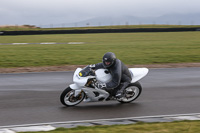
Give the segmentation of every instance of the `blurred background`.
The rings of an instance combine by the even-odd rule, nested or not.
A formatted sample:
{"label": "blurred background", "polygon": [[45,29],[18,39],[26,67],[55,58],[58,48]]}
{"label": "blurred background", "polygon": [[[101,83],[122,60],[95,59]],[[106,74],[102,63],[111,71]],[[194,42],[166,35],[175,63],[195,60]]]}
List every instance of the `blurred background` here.
{"label": "blurred background", "polygon": [[177,1],[171,0],[150,0],[152,1],[146,0],[94,0],[57,0],[56,2],[53,0],[36,0],[32,1],[22,0],[0,0],[0,27],[10,26],[29,25],[33,27],[49,28],[66,27],[79,27],[102,26],[125,25],[142,25],[146,24],[161,25],[200,25],[200,1],[196,0],[175,0]]}

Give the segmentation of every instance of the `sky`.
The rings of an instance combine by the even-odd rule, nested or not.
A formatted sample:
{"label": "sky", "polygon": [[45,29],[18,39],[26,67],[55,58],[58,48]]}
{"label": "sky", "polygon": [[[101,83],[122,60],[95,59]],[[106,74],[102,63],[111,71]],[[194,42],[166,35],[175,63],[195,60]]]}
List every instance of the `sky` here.
{"label": "sky", "polygon": [[70,23],[81,21],[96,17],[105,16],[127,16],[148,17],[154,17],[161,16],[167,14],[174,14],[176,13],[181,14],[185,14],[200,13],[200,0],[0,0],[0,25],[21,25],[25,24],[34,25],[44,25],[55,24]]}

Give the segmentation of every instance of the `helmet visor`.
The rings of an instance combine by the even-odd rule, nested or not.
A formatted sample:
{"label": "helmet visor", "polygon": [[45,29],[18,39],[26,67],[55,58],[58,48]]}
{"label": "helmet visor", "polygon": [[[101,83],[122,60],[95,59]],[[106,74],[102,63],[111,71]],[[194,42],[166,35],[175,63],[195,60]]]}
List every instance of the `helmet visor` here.
{"label": "helmet visor", "polygon": [[112,63],[108,61],[105,61],[105,65],[108,66]]}

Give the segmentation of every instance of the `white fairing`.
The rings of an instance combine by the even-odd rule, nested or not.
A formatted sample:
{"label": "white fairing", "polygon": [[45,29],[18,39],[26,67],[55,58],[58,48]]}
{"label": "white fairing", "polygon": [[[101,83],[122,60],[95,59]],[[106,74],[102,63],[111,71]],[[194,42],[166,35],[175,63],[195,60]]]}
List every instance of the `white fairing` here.
{"label": "white fairing", "polygon": [[71,84],[69,85],[71,89],[76,90],[77,89],[81,89],[79,88],[81,87],[76,84]]}
{"label": "white fairing", "polygon": [[[87,82],[89,78],[93,77],[94,78],[93,76],[81,77],[80,78],[79,73],[82,69],[81,68],[77,68],[74,74],[73,79],[74,84],[72,84],[71,83],[70,88],[75,89],[79,89],[83,87],[84,87]],[[129,68],[129,70],[131,73],[132,79],[131,83],[137,82],[138,81],[142,78],[146,76],[149,70],[146,68]],[[104,72],[108,69],[99,69],[95,71],[95,76],[97,80],[103,83],[107,83],[112,80],[112,77],[110,73],[106,73]]]}
{"label": "white fairing", "polygon": [[88,79],[88,77],[81,77],[80,78],[79,73],[82,69],[81,68],[77,68],[74,74],[73,78],[73,82],[79,86],[84,86],[86,83]]}
{"label": "white fairing", "polygon": [[132,79],[131,83],[137,82],[138,81],[142,78],[146,76],[149,70],[146,68],[129,68],[130,73],[131,71]]}
{"label": "white fairing", "polygon": [[94,76],[81,77],[80,78],[79,73],[82,69],[81,68],[77,68],[75,72],[74,71],[73,80],[74,84],[71,84],[70,87],[72,89],[81,89],[79,88],[84,87],[87,82],[89,78],[94,77]]}
{"label": "white fairing", "polygon": [[[96,76],[100,77],[100,79],[102,79],[103,78],[108,80],[110,78],[111,80],[111,76],[110,74],[106,75],[105,70],[104,68],[103,71],[97,71],[98,74],[95,76],[80,77],[79,74],[79,73],[82,69],[81,68],[77,68],[74,74],[73,79],[74,84],[71,84],[70,87],[71,89],[75,90],[75,94],[74,95],[75,97],[79,95],[81,91],[85,91],[84,92],[87,96],[87,98],[83,100],[86,102],[92,102],[99,101],[99,99],[107,99],[105,98],[109,97],[109,93],[104,90],[99,89],[95,87],[95,89],[93,88],[86,87],[85,84],[87,83],[88,79],[93,78],[97,77]],[[96,97],[94,92],[98,92],[99,93],[98,97],[97,95]],[[101,74],[99,73],[102,72]],[[104,80],[102,80],[100,80],[102,81]]]}
{"label": "white fairing", "polygon": [[[95,87],[95,89],[93,88],[86,87],[85,84],[87,83],[88,79],[92,78],[96,78],[99,82],[106,83],[112,80],[112,77],[110,73],[108,73],[104,72],[108,69],[99,69],[95,71],[95,76],[80,77],[79,74],[79,73],[82,69],[81,68],[77,68],[74,74],[73,79],[74,84],[71,84],[70,87],[71,89],[75,90],[75,94],[74,95],[75,97],[79,95],[81,91],[85,91],[84,92],[87,96],[87,98],[83,100],[86,102],[93,102],[98,101],[103,98],[104,100],[109,97],[109,93],[104,90],[99,89]],[[131,83],[137,82],[139,80],[145,76],[146,76],[149,70],[146,68],[129,68],[129,70],[131,73],[132,79]],[[98,92],[99,94],[97,97],[94,92]]]}
{"label": "white fairing", "polygon": [[[129,68],[130,74],[131,72],[132,79],[131,83],[137,82],[138,81],[147,75],[148,71],[150,71],[146,68]],[[110,73],[106,73],[104,72],[108,69],[97,69],[99,70],[95,71],[96,79],[101,82],[103,83],[107,83],[111,81],[112,79],[112,77]]]}
{"label": "white fairing", "polygon": [[108,70],[106,69],[99,69],[95,71],[96,79],[101,82],[103,83],[107,83],[111,81],[112,77],[110,73],[108,73],[104,72]]}

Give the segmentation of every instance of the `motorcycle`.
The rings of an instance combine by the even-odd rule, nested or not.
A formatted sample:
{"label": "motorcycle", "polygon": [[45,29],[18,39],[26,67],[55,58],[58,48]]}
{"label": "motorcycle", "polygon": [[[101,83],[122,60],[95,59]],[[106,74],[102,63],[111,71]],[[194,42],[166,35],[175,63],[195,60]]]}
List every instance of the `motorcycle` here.
{"label": "motorcycle", "polygon": [[68,107],[77,105],[83,101],[86,102],[96,102],[101,101],[116,100],[122,103],[129,103],[137,99],[140,95],[142,90],[142,86],[141,85],[138,81],[147,75],[147,74],[149,70],[146,68],[129,68],[130,74],[131,72],[132,79],[131,83],[124,89],[124,94],[122,98],[115,98],[117,97],[111,95],[108,91],[101,89],[97,88],[97,83],[107,83],[112,80],[112,79],[111,75],[107,69],[99,69],[95,71],[88,67],[84,67],[86,68],[77,68],[73,76],[73,81],[74,83],[69,85],[62,93],[60,96],[60,100],[62,104]]}

